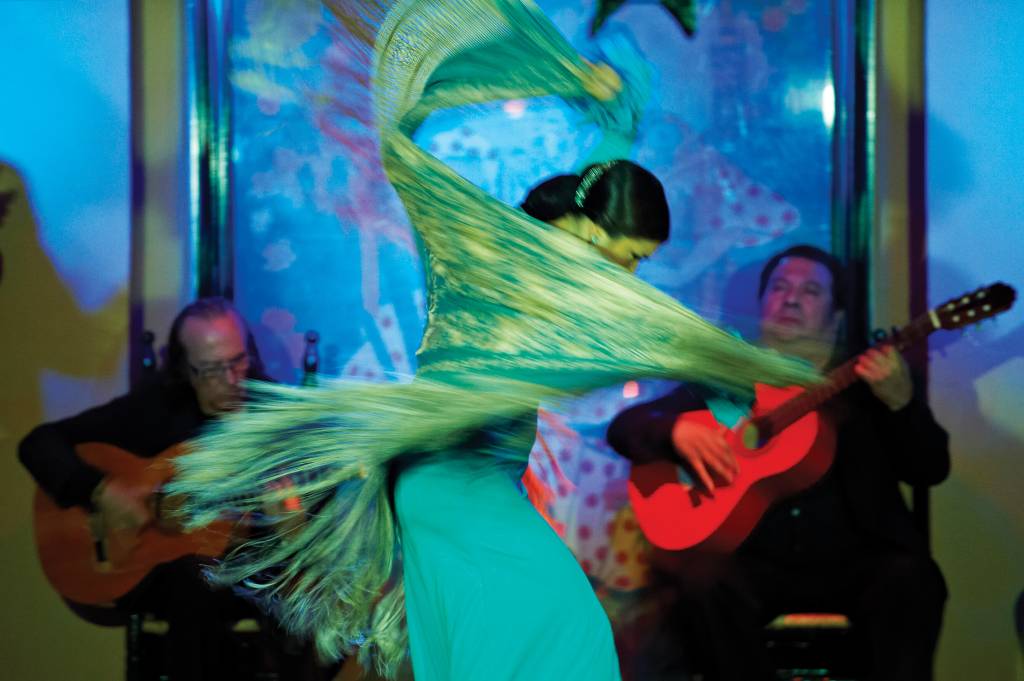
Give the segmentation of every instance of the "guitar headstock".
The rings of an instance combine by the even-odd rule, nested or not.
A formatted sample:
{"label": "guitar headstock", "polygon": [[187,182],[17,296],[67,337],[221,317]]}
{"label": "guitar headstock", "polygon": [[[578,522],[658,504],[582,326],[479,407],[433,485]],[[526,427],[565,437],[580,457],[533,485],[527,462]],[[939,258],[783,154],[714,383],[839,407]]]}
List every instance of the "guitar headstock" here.
{"label": "guitar headstock", "polygon": [[936,327],[949,330],[961,328],[1004,312],[1012,306],[1016,298],[1015,288],[1001,282],[993,284],[949,300],[931,311],[932,320]]}

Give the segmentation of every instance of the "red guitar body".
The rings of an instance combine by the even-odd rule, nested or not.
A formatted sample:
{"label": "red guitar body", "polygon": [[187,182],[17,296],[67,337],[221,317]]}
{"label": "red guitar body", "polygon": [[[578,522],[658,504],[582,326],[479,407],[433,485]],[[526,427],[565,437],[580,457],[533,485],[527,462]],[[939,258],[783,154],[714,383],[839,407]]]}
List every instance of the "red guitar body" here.
{"label": "red guitar body", "polygon": [[[219,522],[191,533],[181,533],[160,529],[153,523],[134,531],[105,531],[97,526],[95,517],[80,507],[62,508],[40,489],[34,499],[34,524],[36,544],[42,568],[49,582],[65,598],[85,605],[105,605],[128,593],[157,565],[188,555],[221,556],[232,537],[233,523]],[[174,447],[153,458],[141,458],[111,445],[93,443],[77,446],[76,451],[82,459],[111,477],[154,491],[174,474],[173,458],[180,450]]]}
{"label": "red guitar body", "polygon": [[[634,466],[629,484],[629,496],[641,529],[651,543],[664,549],[727,552],[740,545],[773,502],[807,488],[823,476],[834,460],[835,436],[833,429],[820,421],[817,409],[858,380],[856,357],[830,372],[823,383],[809,389],[756,386],[756,400],[751,416],[732,429],[727,436],[740,470],[730,485],[718,484],[712,493],[700,485],[682,484],[682,469],[670,461]],[[999,282],[949,300],[914,319],[911,323],[894,332],[887,344],[901,351],[939,329],[958,329],[1009,310],[1016,298],[1016,290]],[[718,428],[719,424],[709,410],[684,414],[682,418]],[[763,425],[773,436],[762,442],[756,431]]]}
{"label": "red guitar body", "polygon": [[[731,551],[745,539],[770,505],[780,499],[807,488],[822,477],[834,460],[835,435],[833,429],[822,423],[817,412],[810,412],[759,447],[751,447],[750,420],[744,420],[726,435],[740,470],[732,483],[719,485],[710,493],[700,485],[684,485],[680,479],[681,468],[669,461],[633,466],[629,485],[629,496],[642,531],[655,546],[670,550]],[[758,385],[752,418],[768,412],[801,392],[802,388],[780,388]],[[688,412],[681,417],[715,428],[721,428],[711,411]]]}

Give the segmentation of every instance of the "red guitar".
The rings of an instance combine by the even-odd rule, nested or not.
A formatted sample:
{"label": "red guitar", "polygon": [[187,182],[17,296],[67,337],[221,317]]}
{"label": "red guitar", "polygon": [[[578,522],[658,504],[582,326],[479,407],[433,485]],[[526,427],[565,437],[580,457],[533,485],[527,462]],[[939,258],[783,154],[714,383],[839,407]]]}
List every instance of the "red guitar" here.
{"label": "red guitar", "polygon": [[[221,556],[228,545],[235,523],[220,522],[188,534],[159,529],[154,522],[136,531],[105,531],[99,524],[99,519],[80,507],[62,508],[40,489],[34,499],[34,526],[37,549],[46,578],[60,594],[71,601],[88,605],[108,604],[132,590],[157,565],[188,555]],[[180,447],[173,447],[153,458],[140,458],[109,444],[91,443],[75,447],[81,458],[107,475],[155,491],[174,474],[173,458],[181,452]]]}
{"label": "red guitar", "polygon": [[[739,472],[730,484],[717,487],[712,495],[700,485],[683,485],[680,466],[668,461],[633,466],[628,494],[642,531],[655,546],[671,550],[695,549],[719,552],[730,551],[743,541],[773,502],[807,488],[822,477],[834,459],[835,433],[818,419],[817,408],[856,381],[856,357],[831,372],[823,383],[805,391],[801,388],[775,388],[761,385],[755,386],[755,402],[751,415],[728,432],[726,438],[736,456]],[[1010,309],[1017,295],[1013,288],[1001,282],[949,301],[923,315],[895,333],[890,342],[901,351],[939,329],[958,329]],[[683,414],[682,418],[717,428],[721,427],[709,410]]]}

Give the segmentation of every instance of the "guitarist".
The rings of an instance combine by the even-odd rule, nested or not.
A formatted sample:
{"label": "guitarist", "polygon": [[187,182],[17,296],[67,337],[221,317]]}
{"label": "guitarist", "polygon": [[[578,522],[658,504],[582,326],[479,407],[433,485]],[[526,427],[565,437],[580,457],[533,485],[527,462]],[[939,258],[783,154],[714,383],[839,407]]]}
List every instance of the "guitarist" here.
{"label": "guitarist", "polygon": [[[687,672],[700,671],[708,681],[765,681],[776,677],[764,658],[761,630],[771,619],[788,612],[839,612],[848,616],[870,644],[872,679],[929,680],[947,592],[945,582],[898,489],[899,480],[915,485],[940,483],[948,474],[950,463],[946,432],[936,423],[927,405],[915,396],[909,370],[899,353],[892,349],[868,349],[855,368],[861,382],[828,403],[821,416],[838,428],[835,461],[829,472],[813,487],[773,506],[733,556],[655,551],[655,574],[679,596],[667,614],[669,643],[651,643],[668,678],[686,678]],[[817,248],[801,244],[771,257],[761,273],[759,289],[761,343],[826,370],[837,360],[836,338],[844,313],[843,268],[836,258]],[[679,419],[681,413],[710,408],[720,422],[731,425],[748,406],[685,384],[661,399],[626,410],[611,423],[607,440],[615,450],[639,465],[666,458],[680,463],[696,482],[712,493],[717,485],[727,484],[739,469],[722,431]],[[677,658],[681,640],[685,645],[684,660]]]}
{"label": "guitarist", "polygon": [[[69,418],[38,426],[19,445],[19,457],[40,487],[62,507],[79,506],[101,515],[101,526],[128,529],[140,528],[153,519],[152,490],[132,488],[88,465],[75,453],[75,445],[92,442],[109,443],[141,457],[153,457],[172,446],[196,436],[203,425],[220,414],[238,408],[245,396],[244,379],[266,379],[253,339],[243,319],[231,303],[222,298],[204,298],[191,303],[177,315],[170,329],[166,365],[156,378],[124,396]],[[252,606],[228,591],[212,591],[202,578],[199,558],[185,558],[157,566],[135,590],[118,600],[115,606],[125,612],[150,611],[170,622],[166,655],[172,679],[189,681],[232,676],[221,664],[227,634],[225,623],[259,615]]]}

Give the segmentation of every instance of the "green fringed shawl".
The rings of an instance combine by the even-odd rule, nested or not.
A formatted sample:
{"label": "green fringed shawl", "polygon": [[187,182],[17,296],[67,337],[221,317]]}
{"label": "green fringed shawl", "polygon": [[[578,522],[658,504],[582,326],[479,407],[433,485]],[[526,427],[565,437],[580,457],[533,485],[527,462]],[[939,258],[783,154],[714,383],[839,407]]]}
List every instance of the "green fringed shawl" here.
{"label": "green fringed shawl", "polygon": [[[507,0],[408,0],[389,6],[338,0],[331,8],[345,26],[340,38],[355,42],[377,35],[372,53],[374,110],[384,169],[403,202],[423,248],[428,294],[428,323],[418,354],[419,369],[412,383],[368,385],[341,381],[315,389],[267,385],[254,387],[254,401],[243,412],[227,415],[194,443],[194,453],[179,459],[180,472],[170,490],[187,495],[186,517],[191,526],[203,526],[225,512],[259,514],[297,496],[307,516],[289,531],[251,540],[226,557],[211,574],[217,582],[243,585],[269,606],[292,632],[313,636],[322,654],[335,657],[356,647],[384,673],[393,675],[406,650],[401,576],[395,564],[400,544],[388,498],[388,464],[401,454],[450,452],[469,432],[526,414],[542,402],[643,376],[703,382],[745,392],[754,381],[787,385],[813,379],[807,368],[745,343],[700,319],[675,301],[605,260],[587,244],[493,199],[415,145],[410,135],[436,109],[513,98],[558,94],[610,132],[629,133],[642,107],[629,83],[617,100],[601,103],[588,97],[581,83],[585,63],[532,3]],[[500,449],[479,456],[503,456]]]}

